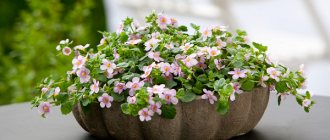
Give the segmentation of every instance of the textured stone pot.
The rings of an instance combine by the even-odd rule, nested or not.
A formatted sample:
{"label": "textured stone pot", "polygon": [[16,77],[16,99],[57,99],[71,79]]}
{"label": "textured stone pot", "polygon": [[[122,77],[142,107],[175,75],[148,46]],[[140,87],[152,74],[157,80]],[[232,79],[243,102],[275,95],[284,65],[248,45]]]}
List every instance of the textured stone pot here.
{"label": "textured stone pot", "polygon": [[88,132],[100,138],[110,138],[122,140],[127,139],[132,139],[163,140],[182,140],[221,139],[228,139],[234,136],[245,134],[254,128],[261,118],[267,106],[269,98],[269,90],[266,88],[257,88],[250,92],[245,92],[238,96],[234,102],[231,102],[229,112],[224,116],[220,116],[216,110],[216,106],[211,104],[206,100],[198,98],[194,101],[189,103],[180,103],[176,105],[177,113],[175,118],[171,120],[168,119],[164,119],[157,115],[153,116],[151,121],[147,122],[140,122],[139,118],[125,115],[121,111],[119,103],[113,103],[110,109],[101,109],[98,104],[91,105],[91,112],[85,115],[79,105],[75,106],[73,113],[79,124]]}

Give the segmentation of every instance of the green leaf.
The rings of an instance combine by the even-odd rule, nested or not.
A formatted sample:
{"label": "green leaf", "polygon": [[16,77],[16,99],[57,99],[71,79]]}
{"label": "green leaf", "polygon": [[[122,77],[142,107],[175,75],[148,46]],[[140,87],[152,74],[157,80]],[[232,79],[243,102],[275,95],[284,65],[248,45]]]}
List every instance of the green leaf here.
{"label": "green leaf", "polygon": [[278,82],[277,82],[275,86],[276,91],[279,93],[283,93],[287,91],[288,89],[286,82],[282,81]]}
{"label": "green leaf", "polygon": [[108,81],[107,84],[110,85],[116,81],[119,81],[119,79],[112,79]]}
{"label": "green leaf", "polygon": [[118,67],[125,68],[129,66],[129,64],[125,62],[123,62],[116,65]]}
{"label": "green leaf", "polygon": [[214,84],[214,90],[216,90],[216,91],[220,89],[224,86],[225,82],[225,79],[223,78],[220,79],[215,81]]}
{"label": "green leaf", "polygon": [[122,32],[119,37],[119,40],[122,42],[126,42],[128,39],[128,35],[124,32]]}
{"label": "green leaf", "polygon": [[247,33],[245,31],[241,30],[238,29],[237,31],[236,29],[236,33],[240,36],[247,36]]}
{"label": "green leaf", "polygon": [[168,119],[174,119],[176,115],[176,110],[175,106],[171,104],[172,105],[168,105],[166,104],[161,106],[163,107],[161,108],[162,112],[161,117]]}
{"label": "green leaf", "polygon": [[260,51],[265,52],[267,51],[267,46],[265,46],[261,44],[255,42],[251,43],[253,44],[255,48],[256,48]]}
{"label": "green leaf", "polygon": [[197,80],[203,82],[203,83],[207,82],[208,78],[207,78],[206,74],[201,74],[203,75],[199,75],[197,78]]}
{"label": "green leaf", "polygon": [[243,82],[241,88],[246,91],[251,91],[255,86],[254,82],[251,80],[247,80]]}
{"label": "green leaf", "polygon": [[229,108],[229,102],[228,97],[222,96],[220,96],[220,99],[217,103],[217,109],[216,107],[217,112],[221,114],[222,115],[224,115],[228,112]]}
{"label": "green leaf", "polygon": [[223,86],[224,87],[219,90],[218,91],[219,95],[222,96],[228,96],[229,97],[232,93],[234,91],[233,87],[229,84],[226,84]]}
{"label": "green leaf", "polygon": [[179,96],[176,96],[183,102],[189,102],[193,101],[196,97],[196,95],[194,93],[189,90],[185,90],[185,92],[182,88],[182,91],[180,88],[178,92]]}
{"label": "green leaf", "polygon": [[124,103],[122,104],[121,105],[121,109],[124,114],[130,115],[130,113],[128,103]]}
{"label": "green leaf", "polygon": [[183,25],[182,25],[178,27],[178,29],[185,32],[188,31],[187,27]]}
{"label": "green leaf", "polygon": [[191,24],[190,23],[191,27],[197,31],[200,29],[200,26],[197,25],[192,23]]}
{"label": "green leaf", "polygon": [[62,92],[56,96],[57,101],[59,101],[61,103],[66,102],[64,101],[68,100],[69,96],[67,95],[69,94],[63,93]]}
{"label": "green leaf", "polygon": [[82,105],[84,106],[88,106],[92,101],[88,98],[83,98],[81,101]]}
{"label": "green leaf", "polygon": [[201,94],[202,93],[202,89],[195,87],[194,88],[193,86],[192,91],[197,94]]}
{"label": "green leaf", "polygon": [[106,82],[107,81],[107,77],[103,74],[99,75],[96,77],[96,80],[103,82]]}
{"label": "green leaf", "polygon": [[72,111],[73,107],[72,102],[66,102],[61,105],[61,110],[62,114],[66,115],[70,113]]}
{"label": "green leaf", "polygon": [[122,78],[122,79],[126,81],[127,80],[129,80],[135,77],[139,77],[140,75],[136,73],[131,73],[129,74],[127,73],[123,75]]}
{"label": "green leaf", "polygon": [[215,79],[215,77],[213,71],[209,71],[208,74],[208,80],[210,81],[214,81]]}
{"label": "green leaf", "polygon": [[239,68],[243,66],[243,60],[234,60],[232,64],[235,68]]}
{"label": "green leaf", "polygon": [[111,95],[114,99],[115,101],[120,102],[124,101],[125,99],[125,98],[124,94],[112,93],[111,94]]}
{"label": "green leaf", "polygon": [[165,84],[167,88],[172,88],[176,86],[178,84],[173,80],[167,80]]}

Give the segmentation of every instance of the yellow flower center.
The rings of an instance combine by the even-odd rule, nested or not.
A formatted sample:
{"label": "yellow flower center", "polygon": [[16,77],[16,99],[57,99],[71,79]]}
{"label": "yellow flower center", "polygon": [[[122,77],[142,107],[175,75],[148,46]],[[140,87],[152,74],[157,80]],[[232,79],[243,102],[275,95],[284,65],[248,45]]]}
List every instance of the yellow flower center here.
{"label": "yellow flower center", "polygon": [[103,101],[104,103],[108,103],[109,102],[108,98],[103,98]]}
{"label": "yellow flower center", "polygon": [[138,86],[135,82],[132,86],[133,88],[137,88]]}
{"label": "yellow flower center", "polygon": [[44,112],[49,112],[49,107],[48,106],[44,106],[43,109]]}
{"label": "yellow flower center", "polygon": [[87,75],[85,71],[84,71],[80,74],[84,77]]}

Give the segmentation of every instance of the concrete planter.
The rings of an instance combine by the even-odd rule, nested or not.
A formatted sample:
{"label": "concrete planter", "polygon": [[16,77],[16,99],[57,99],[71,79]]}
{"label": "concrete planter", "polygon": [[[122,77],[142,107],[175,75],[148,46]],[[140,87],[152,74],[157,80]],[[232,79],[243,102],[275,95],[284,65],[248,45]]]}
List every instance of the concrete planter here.
{"label": "concrete planter", "polygon": [[234,136],[245,134],[254,128],[261,118],[267,106],[269,98],[269,90],[266,88],[257,88],[250,92],[245,92],[238,96],[234,102],[231,102],[230,109],[226,116],[220,116],[216,110],[216,106],[211,104],[206,100],[198,99],[189,103],[180,103],[176,105],[177,113],[175,118],[171,120],[167,119],[164,119],[157,115],[153,116],[151,121],[147,122],[140,122],[139,118],[125,115],[121,111],[119,103],[113,103],[111,109],[101,109],[98,104],[91,105],[91,112],[88,114],[84,114],[80,106],[78,105],[74,108],[73,113],[79,124],[87,131],[93,135],[101,138],[128,139],[136,139],[141,140],[145,139],[150,140],[176,140],[185,139],[189,140],[214,139],[228,139]]}

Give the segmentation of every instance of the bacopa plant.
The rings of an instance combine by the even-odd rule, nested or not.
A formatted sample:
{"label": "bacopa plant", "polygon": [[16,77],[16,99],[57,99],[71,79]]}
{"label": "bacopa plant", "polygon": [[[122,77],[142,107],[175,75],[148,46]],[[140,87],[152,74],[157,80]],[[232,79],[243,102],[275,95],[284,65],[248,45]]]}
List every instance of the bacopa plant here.
{"label": "bacopa plant", "polygon": [[168,17],[162,13],[153,13],[146,17],[146,23],[143,27],[135,20],[128,18],[123,20],[116,32],[102,32],[103,36],[98,46],[93,49],[87,45],[80,45],[73,47],[73,42],[69,40],[62,40],[56,48],[65,56],[72,57],[72,70],[68,71],[63,79],[56,81],[47,78],[41,82],[39,87],[41,94],[32,101],[33,107],[38,107],[43,117],[50,113],[52,106],[60,106],[62,114],[69,114],[75,105],[80,104],[84,110],[88,110],[89,106],[96,103],[102,108],[109,109],[114,101],[121,104],[121,110],[125,114],[139,117],[141,121],[150,121],[155,114],[170,119],[175,117],[176,111],[174,106],[180,102],[186,103],[194,101],[198,96],[216,106],[219,113],[225,115],[228,111],[230,102],[234,102],[236,97],[245,91],[250,91],[255,88],[262,87],[275,91],[278,96],[278,104],[289,95],[295,96],[298,103],[307,112],[314,103],[309,92],[304,90],[306,81],[302,64],[299,71],[291,71],[285,66],[275,63],[266,55],[267,47],[258,43],[250,42],[245,31],[237,30],[234,34],[227,31],[227,26],[213,26],[200,30],[200,25],[190,24],[194,33],[189,34],[187,26],[179,25],[176,19]]}

